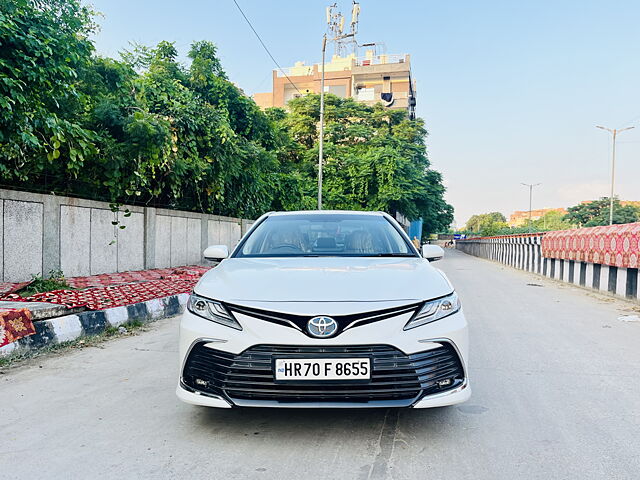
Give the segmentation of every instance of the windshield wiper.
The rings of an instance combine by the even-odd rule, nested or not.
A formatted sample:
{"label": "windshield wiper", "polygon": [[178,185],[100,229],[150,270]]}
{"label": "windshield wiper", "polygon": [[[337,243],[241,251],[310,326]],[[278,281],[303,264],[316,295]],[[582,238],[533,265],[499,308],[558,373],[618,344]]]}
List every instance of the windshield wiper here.
{"label": "windshield wiper", "polygon": [[416,255],[408,253],[377,253],[379,254],[367,255],[365,256],[380,257],[415,257]]}

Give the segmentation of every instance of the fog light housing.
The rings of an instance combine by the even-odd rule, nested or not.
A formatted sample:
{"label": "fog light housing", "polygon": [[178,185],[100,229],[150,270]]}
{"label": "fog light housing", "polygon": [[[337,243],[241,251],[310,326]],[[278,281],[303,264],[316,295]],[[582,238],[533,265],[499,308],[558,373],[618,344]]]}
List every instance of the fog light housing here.
{"label": "fog light housing", "polygon": [[195,384],[198,385],[203,386],[207,386],[208,382],[204,380],[197,378],[195,380]]}
{"label": "fog light housing", "polygon": [[449,378],[441,380],[440,379],[437,383],[438,387],[442,388],[445,387],[451,386],[453,382],[453,379]]}

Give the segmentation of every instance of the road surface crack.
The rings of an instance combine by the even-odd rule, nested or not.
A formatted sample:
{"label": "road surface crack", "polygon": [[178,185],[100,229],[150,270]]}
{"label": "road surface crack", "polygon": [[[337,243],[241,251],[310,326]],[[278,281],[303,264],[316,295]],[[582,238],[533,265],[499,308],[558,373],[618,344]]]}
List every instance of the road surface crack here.
{"label": "road surface crack", "polygon": [[400,413],[399,409],[388,409],[385,414],[378,440],[378,451],[370,467],[367,480],[374,480],[385,479],[390,477],[389,469],[399,424],[399,417]]}

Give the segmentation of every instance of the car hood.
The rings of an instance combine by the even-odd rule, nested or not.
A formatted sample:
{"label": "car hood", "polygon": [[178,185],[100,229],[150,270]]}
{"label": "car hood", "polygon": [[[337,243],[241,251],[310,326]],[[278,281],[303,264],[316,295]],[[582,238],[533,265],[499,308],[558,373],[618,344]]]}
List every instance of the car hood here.
{"label": "car hood", "polygon": [[231,258],[225,260],[204,275],[194,289],[197,294],[210,298],[232,303],[293,302],[393,302],[420,301],[447,295],[454,290],[443,274],[421,258],[319,257],[288,258]]}

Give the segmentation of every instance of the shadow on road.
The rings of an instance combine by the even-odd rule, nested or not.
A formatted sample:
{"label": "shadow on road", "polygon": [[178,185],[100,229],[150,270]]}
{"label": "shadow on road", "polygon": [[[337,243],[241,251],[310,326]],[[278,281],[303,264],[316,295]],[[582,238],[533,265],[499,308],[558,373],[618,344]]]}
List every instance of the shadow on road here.
{"label": "shadow on road", "polygon": [[352,436],[370,438],[372,431],[384,429],[386,424],[395,431],[399,425],[406,423],[427,433],[432,429],[435,434],[444,425],[456,425],[462,413],[456,406],[427,409],[388,409],[384,408],[362,409],[308,409],[250,408],[218,409],[203,407],[194,407],[188,421],[199,427],[215,431],[224,430],[226,434],[242,436],[259,435],[266,429],[270,435],[286,435],[290,442],[309,439],[309,434],[327,433],[338,430],[345,430]]}

